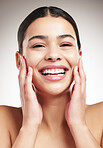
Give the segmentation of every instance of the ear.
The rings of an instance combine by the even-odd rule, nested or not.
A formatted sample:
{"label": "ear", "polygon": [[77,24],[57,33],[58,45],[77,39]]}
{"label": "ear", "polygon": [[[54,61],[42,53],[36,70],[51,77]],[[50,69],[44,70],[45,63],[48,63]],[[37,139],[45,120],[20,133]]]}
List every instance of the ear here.
{"label": "ear", "polygon": [[15,55],[16,61],[16,66],[18,70],[20,67],[20,58],[21,54],[17,51]]}
{"label": "ear", "polygon": [[82,57],[82,50],[79,50],[79,56]]}

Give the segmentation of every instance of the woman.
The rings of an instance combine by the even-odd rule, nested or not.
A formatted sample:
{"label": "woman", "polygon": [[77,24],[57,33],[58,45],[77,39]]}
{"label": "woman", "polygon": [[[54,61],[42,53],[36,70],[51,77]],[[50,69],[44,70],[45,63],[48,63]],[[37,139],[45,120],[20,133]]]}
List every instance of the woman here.
{"label": "woman", "polygon": [[19,71],[19,77],[18,75],[20,90],[20,96],[21,100],[22,108],[18,108],[3,106],[0,107],[0,146],[3,148],[45,148],[51,147],[60,148],[98,148],[103,147],[102,142],[102,136],[103,122],[102,118],[103,110],[103,103],[99,103],[94,105],[88,106],[85,105],[86,93],[86,79],[83,67],[81,58],[82,54],[81,47],[78,30],[75,22],[71,16],[61,9],[56,7],[42,7],[35,10],[30,14],[27,17],[22,23],[19,28],[18,34],[19,52],[16,52],[16,64]]}

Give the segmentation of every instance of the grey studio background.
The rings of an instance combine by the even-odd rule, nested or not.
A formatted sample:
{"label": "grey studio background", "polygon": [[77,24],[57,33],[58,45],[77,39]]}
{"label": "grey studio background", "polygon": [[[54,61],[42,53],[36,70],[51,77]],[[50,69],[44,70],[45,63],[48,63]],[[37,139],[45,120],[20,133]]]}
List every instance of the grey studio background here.
{"label": "grey studio background", "polygon": [[16,35],[17,37],[17,31],[20,24],[25,17],[33,10],[38,7],[48,5],[46,6],[54,5],[52,6],[57,6],[62,8],[72,15],[76,21],[79,28],[83,54],[83,63],[85,71],[87,78],[87,96],[86,103],[88,104],[92,104],[97,103],[103,101],[103,0],[0,0],[0,103],[1,105],[20,106],[19,92],[18,77],[18,70],[16,69],[15,58],[15,53],[18,49]]}

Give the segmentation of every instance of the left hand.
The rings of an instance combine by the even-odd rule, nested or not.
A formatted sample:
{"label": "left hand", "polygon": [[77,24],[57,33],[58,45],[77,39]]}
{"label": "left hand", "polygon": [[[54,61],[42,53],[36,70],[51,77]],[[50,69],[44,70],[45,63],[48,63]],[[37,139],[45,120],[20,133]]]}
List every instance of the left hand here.
{"label": "left hand", "polygon": [[74,69],[74,79],[75,83],[73,87],[73,92],[72,90],[71,98],[69,102],[66,107],[65,114],[65,118],[66,116],[67,123],[69,127],[74,127],[76,124],[77,126],[83,124],[81,125],[86,124],[85,121],[85,112],[86,102],[85,104],[86,98],[86,78],[83,67],[81,58],[80,57],[78,64],[78,68],[77,70],[77,65]]}

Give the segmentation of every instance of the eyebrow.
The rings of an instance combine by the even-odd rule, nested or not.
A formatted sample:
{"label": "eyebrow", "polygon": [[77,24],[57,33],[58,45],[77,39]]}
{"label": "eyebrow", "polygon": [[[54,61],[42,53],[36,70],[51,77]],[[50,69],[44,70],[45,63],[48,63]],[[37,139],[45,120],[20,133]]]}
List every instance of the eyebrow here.
{"label": "eyebrow", "polygon": [[36,35],[38,36],[33,36],[27,41],[30,41],[34,39],[47,39],[48,37],[49,36],[40,35]]}
{"label": "eyebrow", "polygon": [[56,38],[61,38],[59,39],[69,37],[75,40],[75,39],[72,35],[68,34],[63,34],[65,35],[61,35]]}
{"label": "eyebrow", "polygon": [[[33,36],[27,41],[30,41],[34,39],[48,39],[48,36],[40,35],[35,35],[37,36]],[[65,34],[57,36],[58,39],[60,39],[64,38],[69,37],[75,40],[75,39],[72,35],[68,34]]]}

